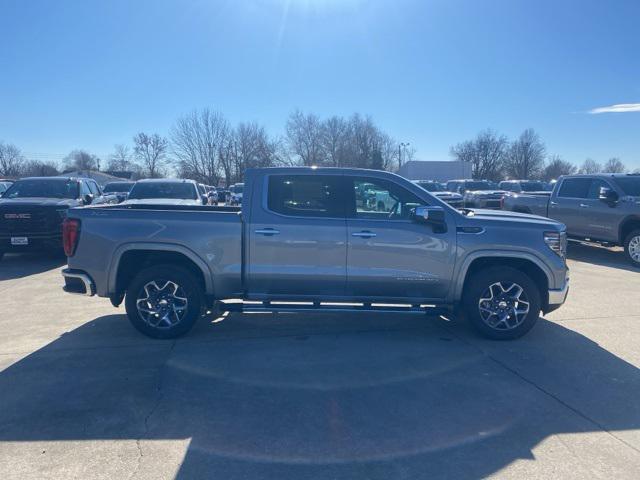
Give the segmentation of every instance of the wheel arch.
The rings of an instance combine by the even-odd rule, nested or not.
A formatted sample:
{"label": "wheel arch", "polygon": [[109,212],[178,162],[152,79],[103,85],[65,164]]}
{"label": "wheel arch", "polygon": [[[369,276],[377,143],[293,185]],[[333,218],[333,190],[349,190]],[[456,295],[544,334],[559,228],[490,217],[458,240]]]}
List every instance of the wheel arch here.
{"label": "wheel arch", "polygon": [[623,220],[620,225],[619,230],[619,244],[623,245],[627,237],[632,231],[636,229],[640,229],[640,215],[630,215]]}
{"label": "wheel arch", "polygon": [[152,243],[133,243],[121,245],[114,254],[110,266],[108,276],[108,293],[113,298],[119,298],[127,288],[128,284],[141,269],[151,265],[166,264],[177,264],[194,273],[207,296],[213,296],[213,281],[211,271],[205,262],[194,252],[180,245]]}
{"label": "wheel arch", "polygon": [[554,284],[554,279],[551,271],[547,265],[542,262],[539,258],[529,254],[517,252],[487,252],[478,252],[466,258],[458,274],[458,279],[454,293],[454,302],[460,302],[463,294],[469,280],[476,272],[486,268],[498,266],[506,266],[521,271],[526,274],[538,285],[544,312],[548,307],[550,286]]}

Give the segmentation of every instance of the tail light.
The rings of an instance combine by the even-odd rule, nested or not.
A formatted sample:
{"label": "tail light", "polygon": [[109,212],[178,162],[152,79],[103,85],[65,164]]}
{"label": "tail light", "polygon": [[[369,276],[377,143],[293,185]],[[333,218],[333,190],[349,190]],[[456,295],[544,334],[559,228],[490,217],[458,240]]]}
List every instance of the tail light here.
{"label": "tail light", "polygon": [[74,219],[66,218],[63,222],[62,234],[63,240],[63,245],[64,251],[67,257],[73,256],[75,252],[79,238],[80,228],[80,222],[78,219]]}

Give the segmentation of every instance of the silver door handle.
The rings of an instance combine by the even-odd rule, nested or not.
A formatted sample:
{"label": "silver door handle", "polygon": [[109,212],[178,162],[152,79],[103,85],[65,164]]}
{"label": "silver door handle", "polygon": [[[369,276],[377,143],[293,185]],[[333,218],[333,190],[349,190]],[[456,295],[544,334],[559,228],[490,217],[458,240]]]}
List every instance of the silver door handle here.
{"label": "silver door handle", "polygon": [[372,232],[367,231],[363,231],[361,232],[356,232],[352,233],[352,236],[357,237],[365,238],[369,238],[376,237],[376,234]]}
{"label": "silver door handle", "polygon": [[255,233],[258,234],[270,236],[271,235],[276,235],[280,233],[280,231],[272,228],[264,228],[266,229],[261,229],[255,230]]}
{"label": "silver door handle", "polygon": [[557,206],[558,204],[558,203],[554,201],[550,201],[550,205],[553,206]]}
{"label": "silver door handle", "polygon": [[579,205],[580,208],[589,208],[589,205],[581,203]]}

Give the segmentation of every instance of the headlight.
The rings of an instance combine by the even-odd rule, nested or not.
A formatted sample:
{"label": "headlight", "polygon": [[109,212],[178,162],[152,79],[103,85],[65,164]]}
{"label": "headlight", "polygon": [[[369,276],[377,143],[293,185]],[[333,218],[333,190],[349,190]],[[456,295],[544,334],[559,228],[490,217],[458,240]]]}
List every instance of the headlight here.
{"label": "headlight", "polygon": [[560,232],[554,231],[552,232],[544,232],[543,236],[544,240],[548,247],[560,256],[565,259],[567,250],[567,237],[566,232]]}

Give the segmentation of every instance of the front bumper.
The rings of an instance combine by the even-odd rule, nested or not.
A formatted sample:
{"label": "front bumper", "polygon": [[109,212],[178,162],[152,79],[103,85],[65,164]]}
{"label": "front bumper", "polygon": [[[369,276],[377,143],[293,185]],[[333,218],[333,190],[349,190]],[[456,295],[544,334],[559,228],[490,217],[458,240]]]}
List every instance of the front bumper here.
{"label": "front bumper", "polygon": [[[20,252],[37,251],[54,250],[58,250],[62,251],[63,246],[61,233],[25,233],[21,232],[17,233],[12,232],[10,235],[4,234],[0,235],[0,251],[17,253]],[[12,237],[26,237],[28,240],[28,244],[24,245],[14,245],[10,242]]]}
{"label": "front bumper", "polygon": [[569,278],[567,277],[563,286],[559,289],[548,289],[548,307],[544,313],[548,313],[557,309],[565,303],[568,294],[569,288]]}
{"label": "front bumper", "polygon": [[479,198],[472,198],[469,203],[473,204],[475,208],[494,209],[501,209],[501,200],[493,198],[489,199]]}

